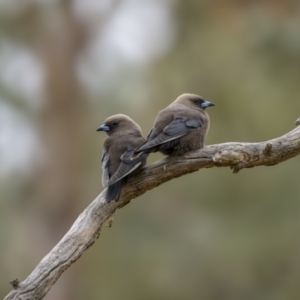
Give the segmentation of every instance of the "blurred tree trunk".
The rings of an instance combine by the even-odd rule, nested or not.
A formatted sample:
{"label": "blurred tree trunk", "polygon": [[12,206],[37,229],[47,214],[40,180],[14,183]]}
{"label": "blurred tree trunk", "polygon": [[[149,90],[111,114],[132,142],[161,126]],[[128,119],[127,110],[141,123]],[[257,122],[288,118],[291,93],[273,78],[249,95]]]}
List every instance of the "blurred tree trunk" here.
{"label": "blurred tree trunk", "polygon": [[78,23],[72,14],[71,9],[70,1],[66,2],[59,11],[57,23],[54,27],[50,23],[50,28],[45,27],[45,32],[39,41],[39,53],[45,65],[47,74],[46,87],[46,104],[40,120],[44,142],[46,157],[46,163],[38,175],[39,185],[39,198],[47,203],[43,207],[48,220],[52,225],[52,230],[60,236],[64,231],[63,227],[69,226],[74,216],[72,213],[73,204],[79,196],[81,188],[81,170],[83,166],[85,131],[85,125],[86,118],[84,101],[82,97],[78,81],[76,75],[76,59],[82,45],[83,37],[83,33]]}
{"label": "blurred tree trunk", "polygon": [[[85,152],[84,147],[86,138],[85,129],[87,115],[85,111],[85,105],[76,75],[76,60],[84,41],[84,31],[79,22],[75,17],[72,8],[72,1],[62,1],[60,5],[55,6],[48,10],[44,8],[32,10],[26,19],[27,31],[31,36],[31,45],[40,57],[46,71],[46,103],[38,119],[42,141],[44,157],[42,166],[38,167],[36,174],[34,185],[37,189],[33,191],[35,202],[34,208],[36,214],[32,222],[32,245],[40,245],[39,249],[32,247],[36,253],[32,254],[39,260],[55,245],[72,223],[78,214],[75,209],[78,202],[84,186],[83,173]],[[54,288],[46,299],[64,300],[75,299],[74,290],[71,286],[74,282],[74,273],[68,272]]]}

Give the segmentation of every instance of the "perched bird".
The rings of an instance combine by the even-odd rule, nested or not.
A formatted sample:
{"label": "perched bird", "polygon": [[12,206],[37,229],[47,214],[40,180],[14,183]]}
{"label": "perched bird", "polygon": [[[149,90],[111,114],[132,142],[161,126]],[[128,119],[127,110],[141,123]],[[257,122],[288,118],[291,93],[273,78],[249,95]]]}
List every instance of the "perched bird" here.
{"label": "perched bird", "polygon": [[106,199],[109,202],[113,200],[118,202],[121,190],[126,183],[129,175],[145,166],[148,154],[142,153],[134,156],[134,149],[141,145],[145,140],[142,135],[140,126],[127,116],[122,114],[118,114],[110,117],[105,120],[104,124],[99,127],[96,131],[105,131],[109,137],[103,142],[103,154],[101,159],[103,172],[102,173],[102,183],[103,187],[108,187]]}
{"label": "perched bird", "polygon": [[162,153],[166,155],[182,155],[189,151],[199,149],[204,146],[205,138],[208,131],[210,122],[209,117],[205,110],[208,106],[214,106],[214,104],[208,101],[206,101],[200,96],[192,94],[183,94],[167,107],[159,112],[157,117],[145,143],[138,147],[135,151],[135,153],[147,153],[160,151]]}

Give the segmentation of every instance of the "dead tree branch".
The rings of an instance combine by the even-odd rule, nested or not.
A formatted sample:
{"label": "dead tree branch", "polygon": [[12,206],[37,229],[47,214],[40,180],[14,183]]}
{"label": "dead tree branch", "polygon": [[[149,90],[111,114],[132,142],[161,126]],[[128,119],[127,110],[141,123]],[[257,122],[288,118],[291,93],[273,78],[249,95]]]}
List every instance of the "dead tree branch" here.
{"label": "dead tree branch", "polygon": [[271,166],[282,162],[300,154],[300,125],[297,128],[281,137],[269,141],[258,143],[229,143],[206,146],[201,150],[189,153],[181,157],[175,157],[165,158],[145,168],[138,174],[130,179],[123,191],[119,202],[106,203],[104,198],[106,191],[105,189],[79,216],[71,228],[62,239],[44,258],[24,281],[20,281],[16,279],[12,281],[13,289],[6,297],[5,300],[13,299],[17,300],[41,299],[45,296],[52,286],[64,271],[82,255],[84,251],[90,247],[96,240],[99,236],[102,229],[106,226],[111,224],[113,216],[117,209],[122,207],[133,199],[143,194],[148,190],[160,185],[165,182],[180,176],[197,171],[202,168],[221,167],[230,167],[235,174],[242,169],[257,166]]}

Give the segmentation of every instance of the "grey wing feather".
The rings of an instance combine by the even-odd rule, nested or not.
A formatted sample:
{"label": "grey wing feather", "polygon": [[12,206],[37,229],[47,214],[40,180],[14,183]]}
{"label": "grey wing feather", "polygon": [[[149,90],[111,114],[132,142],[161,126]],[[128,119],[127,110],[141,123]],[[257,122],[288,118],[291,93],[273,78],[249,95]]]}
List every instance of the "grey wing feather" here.
{"label": "grey wing feather", "polygon": [[153,132],[153,130],[152,128],[147,137],[147,140],[145,141],[139,146],[135,149],[135,153],[139,153],[145,150],[146,149],[148,149],[148,142],[154,139],[158,136],[158,134]]}
{"label": "grey wing feather", "polygon": [[[175,118],[169,125],[164,128],[163,133],[168,136],[172,138],[177,138],[186,134],[189,133],[189,128],[192,126],[188,126],[188,121],[190,121],[190,120],[186,121],[182,118],[176,117]],[[167,140],[168,142],[168,137]]]}
{"label": "grey wing feather", "polygon": [[195,119],[189,119],[187,120],[181,117],[175,117],[173,121],[167,126],[164,129],[162,133],[156,136],[152,136],[152,139],[147,141],[147,142],[136,150],[136,152],[145,151],[150,150],[160,145],[171,141],[179,138],[186,135],[186,134],[190,133],[191,129],[201,127],[202,123],[199,121]]}
{"label": "grey wing feather", "polygon": [[185,121],[186,125],[187,126],[193,128],[197,128],[202,127],[203,124],[198,120],[194,119],[190,119]]}
{"label": "grey wing feather", "polygon": [[110,179],[109,181],[109,185],[111,185],[115,183],[130,174],[135,170],[142,165],[142,164],[147,158],[148,154],[141,153],[141,154],[134,155],[134,149],[132,148],[126,151],[121,157],[121,163],[118,169],[117,170]]}
{"label": "grey wing feather", "polygon": [[108,186],[109,178],[109,173],[108,169],[109,157],[108,150],[106,149],[105,148],[101,159],[102,165],[102,185],[104,188]]}

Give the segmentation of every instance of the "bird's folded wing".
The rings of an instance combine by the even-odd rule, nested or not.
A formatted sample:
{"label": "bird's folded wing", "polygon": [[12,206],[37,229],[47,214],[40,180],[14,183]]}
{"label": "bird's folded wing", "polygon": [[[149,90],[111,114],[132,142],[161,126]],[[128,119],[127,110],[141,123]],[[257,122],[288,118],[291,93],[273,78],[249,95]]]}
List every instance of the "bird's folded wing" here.
{"label": "bird's folded wing", "polygon": [[135,170],[147,159],[148,155],[148,154],[143,153],[137,154],[134,153],[134,150],[135,149],[131,148],[126,151],[125,151],[121,157],[121,163],[119,167],[115,173],[112,176],[109,181],[109,185],[111,185],[115,183],[131,173]]}
{"label": "bird's folded wing", "polygon": [[175,117],[173,121],[167,126],[164,128],[163,132],[157,135],[154,135],[152,130],[149,135],[147,141],[135,150],[136,154],[142,151],[145,151],[150,150],[160,145],[171,141],[179,138],[186,135],[186,134],[190,133],[191,129],[196,128],[198,128],[202,126],[201,122],[195,119],[187,119],[180,117]]}
{"label": "bird's folded wing", "polygon": [[107,187],[109,180],[109,174],[108,167],[109,157],[108,150],[106,149],[104,149],[101,160],[102,164],[102,185],[103,187]]}

